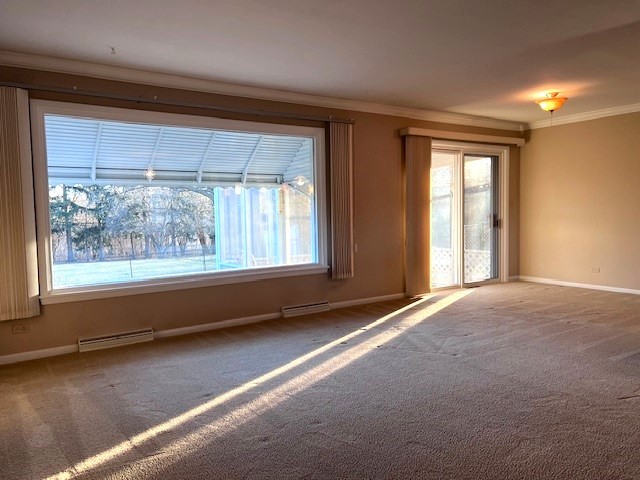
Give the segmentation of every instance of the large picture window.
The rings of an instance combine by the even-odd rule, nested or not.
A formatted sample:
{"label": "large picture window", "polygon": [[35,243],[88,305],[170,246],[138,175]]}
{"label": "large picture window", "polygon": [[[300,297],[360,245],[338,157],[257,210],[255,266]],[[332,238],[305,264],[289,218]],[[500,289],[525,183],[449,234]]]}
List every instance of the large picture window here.
{"label": "large picture window", "polygon": [[43,271],[48,294],[208,279],[227,279],[247,275],[292,272],[325,265],[324,228],[323,129],[244,122],[40,101],[32,102],[34,137],[40,144],[36,151],[36,177],[39,181],[39,225],[46,266]]}

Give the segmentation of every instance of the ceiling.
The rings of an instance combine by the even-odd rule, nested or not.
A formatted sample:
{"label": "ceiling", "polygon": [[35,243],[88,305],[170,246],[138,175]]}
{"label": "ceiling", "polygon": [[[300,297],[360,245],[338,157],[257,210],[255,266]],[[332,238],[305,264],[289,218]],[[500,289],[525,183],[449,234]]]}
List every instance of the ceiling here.
{"label": "ceiling", "polygon": [[111,0],[107,3],[82,0],[0,0],[0,50],[49,56],[265,88],[393,106],[470,115],[528,123],[548,118],[532,101],[548,90],[559,90],[570,99],[555,116],[560,117],[637,104],[640,111],[640,0],[485,0],[481,2],[465,0],[351,0],[347,1],[269,0]]}

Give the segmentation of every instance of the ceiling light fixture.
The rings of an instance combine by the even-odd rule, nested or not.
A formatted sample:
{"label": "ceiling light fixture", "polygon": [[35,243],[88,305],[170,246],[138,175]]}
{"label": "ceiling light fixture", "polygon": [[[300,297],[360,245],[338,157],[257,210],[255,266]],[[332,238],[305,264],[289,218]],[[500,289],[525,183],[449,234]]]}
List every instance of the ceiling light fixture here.
{"label": "ceiling light fixture", "polygon": [[547,111],[552,113],[562,107],[562,106],[567,99],[567,97],[558,97],[558,92],[547,92],[544,99],[535,100],[542,110]]}
{"label": "ceiling light fixture", "polygon": [[566,97],[558,97],[558,92],[549,92],[545,94],[545,98],[540,99],[535,101],[542,110],[550,112],[551,117],[550,121],[552,127],[553,123],[553,112],[557,110],[562,107],[564,103],[568,98]]}

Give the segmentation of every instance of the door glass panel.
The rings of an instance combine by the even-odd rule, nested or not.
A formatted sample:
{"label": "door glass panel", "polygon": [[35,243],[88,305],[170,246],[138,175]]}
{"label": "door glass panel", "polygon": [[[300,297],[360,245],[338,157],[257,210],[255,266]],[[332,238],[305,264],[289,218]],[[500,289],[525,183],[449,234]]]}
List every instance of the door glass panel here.
{"label": "door glass panel", "polygon": [[431,288],[452,286],[459,284],[458,271],[457,236],[457,210],[459,203],[455,200],[456,165],[457,153],[432,152],[431,181]]}
{"label": "door glass panel", "polygon": [[464,155],[464,235],[464,283],[474,283],[497,278],[497,170],[498,158],[491,156],[484,156]]}

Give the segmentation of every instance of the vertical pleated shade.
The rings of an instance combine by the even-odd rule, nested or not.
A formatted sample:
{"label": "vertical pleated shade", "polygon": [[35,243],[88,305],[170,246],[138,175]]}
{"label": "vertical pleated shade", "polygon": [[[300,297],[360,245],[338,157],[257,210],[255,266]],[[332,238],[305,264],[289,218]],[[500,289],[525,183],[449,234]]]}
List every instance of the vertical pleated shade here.
{"label": "vertical pleated shade", "polygon": [[38,295],[35,225],[28,111],[28,97],[25,91],[7,87],[0,87],[0,320],[8,320],[35,316],[40,314]]}
{"label": "vertical pleated shade", "polygon": [[330,125],[330,153],[331,193],[331,233],[332,253],[331,275],[333,279],[346,279],[354,276],[353,225],[353,125],[345,123],[332,123]]}

